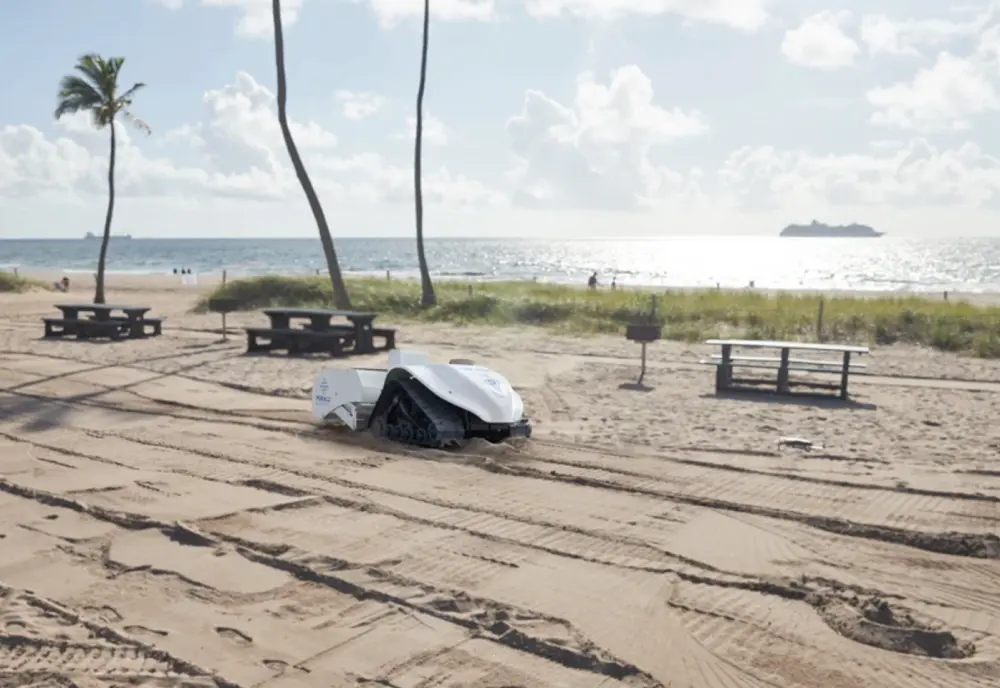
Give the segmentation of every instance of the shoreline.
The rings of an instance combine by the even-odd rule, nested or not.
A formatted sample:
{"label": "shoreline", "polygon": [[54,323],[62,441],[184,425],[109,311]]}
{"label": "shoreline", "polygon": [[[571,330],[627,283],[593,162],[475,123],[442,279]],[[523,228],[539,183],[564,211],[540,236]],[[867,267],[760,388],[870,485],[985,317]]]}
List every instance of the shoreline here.
{"label": "shoreline", "polygon": [[[763,286],[757,287],[738,287],[631,285],[619,285],[621,291],[692,293],[720,291],[728,293],[751,292],[769,296],[786,295],[852,299],[881,299],[885,300],[916,299],[942,303],[945,299],[945,291],[913,291],[861,289],[777,288]],[[125,291],[173,291],[196,292],[213,289],[223,282],[223,272],[227,273],[227,282],[265,277],[298,278],[304,279],[317,276],[305,274],[273,273],[248,275],[244,274],[234,275],[220,270],[186,276],[168,273],[142,273],[107,271],[106,276],[107,288]],[[48,284],[68,275],[72,284],[89,290],[93,284],[90,271],[62,271],[47,269],[19,269],[18,275]],[[435,281],[467,283],[474,288],[478,283],[484,286],[506,283],[536,284],[540,287],[553,286],[586,289],[586,284],[525,279],[474,279],[469,277],[435,276]],[[948,291],[947,301],[985,307],[1000,306],[1000,292]],[[344,272],[346,279],[372,280],[385,279],[383,274]],[[392,275],[391,280],[410,284],[419,282],[419,277]],[[608,291],[608,284],[602,284],[600,291]]]}

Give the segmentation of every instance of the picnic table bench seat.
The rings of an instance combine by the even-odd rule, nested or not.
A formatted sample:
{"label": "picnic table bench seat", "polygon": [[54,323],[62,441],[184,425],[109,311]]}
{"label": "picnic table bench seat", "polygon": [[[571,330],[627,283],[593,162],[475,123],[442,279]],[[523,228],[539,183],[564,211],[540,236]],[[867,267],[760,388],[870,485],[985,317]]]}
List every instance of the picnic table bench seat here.
{"label": "picnic table bench seat", "polygon": [[44,330],[44,338],[52,338],[73,335],[80,339],[99,338],[120,339],[128,330],[127,322],[107,320],[72,319],[60,318],[43,318]]}
{"label": "picnic table bench seat", "polygon": [[[328,353],[332,356],[341,356],[347,354],[354,341],[354,333],[345,329],[319,331],[302,328],[245,327],[247,335],[247,352],[268,351],[276,349],[285,349],[289,355],[303,353]],[[260,339],[268,340],[263,344]]]}
{"label": "picnic table bench seat", "polygon": [[[809,370],[816,367],[817,372],[823,372],[829,369],[841,370],[843,365],[842,360],[818,360],[810,358],[789,358],[787,362],[789,367],[800,370]],[[733,362],[740,362],[744,367],[777,368],[782,362],[782,358],[777,356],[732,355],[729,360]],[[714,364],[722,361],[722,354],[712,354],[709,359],[700,361],[704,364]],[[866,364],[850,361],[851,370],[867,368]]]}
{"label": "picnic table bench seat", "polygon": [[[144,318],[137,320],[130,319],[126,316],[111,316],[106,319],[99,319],[92,315],[84,319],[89,322],[114,322],[123,323],[127,325],[131,324],[134,330],[131,335],[132,337],[153,336],[158,336],[162,334],[162,327],[165,317],[149,318]],[[146,333],[146,325],[151,328],[152,332]]]}
{"label": "picnic table bench seat", "polygon": [[[701,359],[698,363],[716,366],[716,392],[752,390],[762,385],[772,386],[778,394],[788,394],[796,387],[839,391],[840,399],[848,399],[848,374],[865,369],[865,365],[852,361],[852,355],[868,353],[868,348],[863,346],[798,342],[753,340],[709,340],[705,343],[722,347],[722,354],[712,354],[708,359]],[[733,347],[757,349],[762,348],[780,349],[781,356],[767,356],[743,354],[733,355]],[[838,383],[791,377],[791,372],[840,375]],[[842,356],[837,360],[792,357],[791,351],[807,351],[813,353],[837,353]],[[766,370],[776,371],[776,377],[736,377],[735,369]]]}

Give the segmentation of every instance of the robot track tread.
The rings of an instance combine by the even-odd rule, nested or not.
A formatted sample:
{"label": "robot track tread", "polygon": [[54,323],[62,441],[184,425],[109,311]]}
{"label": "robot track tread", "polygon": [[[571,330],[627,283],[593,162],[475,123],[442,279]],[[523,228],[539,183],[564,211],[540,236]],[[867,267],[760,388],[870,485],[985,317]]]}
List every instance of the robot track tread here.
{"label": "robot track tread", "polygon": [[[377,435],[397,443],[428,448],[444,448],[460,442],[466,438],[466,429],[459,413],[456,409],[430,392],[420,383],[411,379],[394,380],[392,385],[398,385],[399,389],[384,409],[375,409],[370,426]],[[397,404],[403,403],[403,394],[415,406],[423,417],[419,425],[415,424],[409,419],[387,418]]]}

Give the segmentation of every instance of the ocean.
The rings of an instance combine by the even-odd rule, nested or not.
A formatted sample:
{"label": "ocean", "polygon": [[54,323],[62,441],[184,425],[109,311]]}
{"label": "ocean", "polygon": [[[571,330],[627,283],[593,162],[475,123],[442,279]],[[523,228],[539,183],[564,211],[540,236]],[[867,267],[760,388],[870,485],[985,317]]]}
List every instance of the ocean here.
{"label": "ocean", "polygon": [[[520,239],[429,239],[425,245],[433,275],[440,279],[483,280],[531,280],[583,284],[591,272],[597,271],[605,284],[615,277],[620,285],[679,287],[745,287],[751,282],[763,289],[868,290],[910,292],[1000,292],[1000,239],[908,239],[892,237],[873,239],[797,239],[770,237],[680,237],[656,239],[620,239],[559,241]],[[229,278],[266,274],[312,274],[326,271],[318,239],[113,239],[109,248],[108,271],[138,274],[165,274],[184,267],[200,274],[227,271]],[[18,240],[0,240],[0,269],[43,270],[70,273],[94,271],[99,247],[98,240]],[[351,275],[385,275],[387,270],[400,279],[418,275],[414,239],[336,239],[342,270]]]}

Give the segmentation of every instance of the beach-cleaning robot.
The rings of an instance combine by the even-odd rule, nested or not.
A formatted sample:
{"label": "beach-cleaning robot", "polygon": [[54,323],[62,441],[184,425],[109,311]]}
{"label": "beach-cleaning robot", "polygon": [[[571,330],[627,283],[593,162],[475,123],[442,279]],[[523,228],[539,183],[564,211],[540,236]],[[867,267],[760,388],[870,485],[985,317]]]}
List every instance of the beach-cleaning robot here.
{"label": "beach-cleaning robot", "polygon": [[342,424],[355,431],[371,431],[374,435],[403,444],[434,448],[445,448],[473,438],[480,438],[495,443],[514,437],[531,437],[531,424],[524,414],[524,402],[505,377],[486,367],[464,360],[453,360],[447,364],[432,363],[425,352],[395,349],[390,352],[388,369],[330,368],[322,371],[315,380],[312,396],[312,415],[318,421]]}

